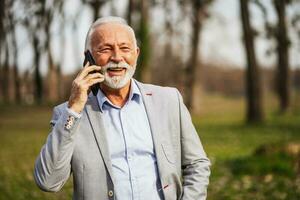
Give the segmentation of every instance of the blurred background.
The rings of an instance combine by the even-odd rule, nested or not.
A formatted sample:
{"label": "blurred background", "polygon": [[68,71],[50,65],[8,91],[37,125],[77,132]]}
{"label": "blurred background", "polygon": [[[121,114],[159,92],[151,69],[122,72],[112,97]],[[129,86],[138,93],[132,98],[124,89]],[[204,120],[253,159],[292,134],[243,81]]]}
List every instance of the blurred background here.
{"label": "blurred background", "polygon": [[111,15],[124,17],[135,30],[141,52],[135,78],[143,82],[176,87],[180,90],[191,113],[197,130],[208,155],[212,162],[211,182],[208,191],[208,199],[281,199],[296,200],[300,199],[300,0],[129,0],[0,0],[0,199],[71,199],[72,191],[72,179],[68,182],[61,192],[54,194],[43,193],[35,185],[32,174],[34,162],[50,130],[49,124],[53,106],[69,99],[71,81],[82,67],[85,36],[91,23],[99,17]]}

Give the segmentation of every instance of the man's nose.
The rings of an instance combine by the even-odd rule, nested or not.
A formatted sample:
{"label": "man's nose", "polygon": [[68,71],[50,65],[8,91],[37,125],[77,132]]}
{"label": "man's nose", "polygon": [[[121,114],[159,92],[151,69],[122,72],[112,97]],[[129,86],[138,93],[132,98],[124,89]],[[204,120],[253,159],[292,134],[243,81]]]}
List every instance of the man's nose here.
{"label": "man's nose", "polygon": [[123,59],[119,51],[117,50],[116,49],[113,53],[113,55],[111,57],[111,61],[116,62],[114,63],[118,63],[122,61],[123,61]]}

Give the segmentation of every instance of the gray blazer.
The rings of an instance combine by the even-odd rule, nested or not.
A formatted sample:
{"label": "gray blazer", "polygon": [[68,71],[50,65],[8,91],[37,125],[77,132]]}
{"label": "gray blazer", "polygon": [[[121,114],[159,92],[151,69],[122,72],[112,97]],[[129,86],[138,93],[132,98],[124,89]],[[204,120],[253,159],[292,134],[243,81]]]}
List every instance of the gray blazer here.
{"label": "gray blazer", "polygon": [[[89,95],[89,97],[83,112],[81,118],[76,118],[72,113],[67,111],[65,103],[55,107],[53,117],[51,121],[52,129],[35,163],[34,176],[36,183],[42,190],[53,192],[60,191],[72,172],[73,176],[74,190],[73,199],[78,200],[99,200],[116,199],[114,192],[114,178],[112,172],[112,167],[106,138],[110,134],[105,132],[102,116],[97,100],[93,95]],[[174,200],[178,199],[187,200],[202,200],[206,199],[210,172],[210,163],[204,151],[196,131],[192,123],[190,115],[184,104],[181,96],[177,89],[144,84],[136,82],[141,92],[151,128],[157,160],[159,175],[165,200]]]}

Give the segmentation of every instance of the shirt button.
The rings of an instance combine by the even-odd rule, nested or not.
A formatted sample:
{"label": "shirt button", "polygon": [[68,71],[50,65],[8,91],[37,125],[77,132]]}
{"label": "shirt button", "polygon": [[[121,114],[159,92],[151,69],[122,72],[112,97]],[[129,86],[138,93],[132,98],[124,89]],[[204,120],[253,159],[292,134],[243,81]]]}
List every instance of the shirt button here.
{"label": "shirt button", "polygon": [[109,190],[108,195],[110,197],[112,197],[114,194],[112,190]]}

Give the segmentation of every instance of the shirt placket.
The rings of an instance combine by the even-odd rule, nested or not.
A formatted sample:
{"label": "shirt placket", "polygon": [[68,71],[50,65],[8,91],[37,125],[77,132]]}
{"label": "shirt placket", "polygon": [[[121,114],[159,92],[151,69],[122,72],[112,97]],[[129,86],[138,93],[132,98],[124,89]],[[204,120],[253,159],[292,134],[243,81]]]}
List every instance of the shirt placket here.
{"label": "shirt placket", "polygon": [[126,105],[121,109],[120,110],[120,119],[122,130],[122,132],[125,142],[126,153],[125,153],[127,165],[128,165],[129,175],[130,187],[131,185],[132,199],[134,200],[138,200],[137,181],[136,177],[135,179],[135,174],[133,162],[133,154],[132,150],[131,137],[130,133],[125,130],[129,130],[125,127],[127,126],[125,112],[126,114],[126,106],[128,105]]}

